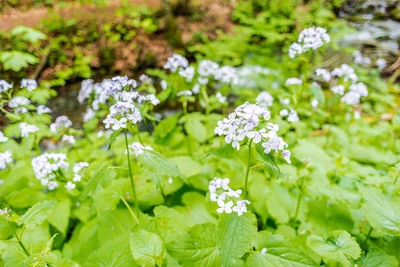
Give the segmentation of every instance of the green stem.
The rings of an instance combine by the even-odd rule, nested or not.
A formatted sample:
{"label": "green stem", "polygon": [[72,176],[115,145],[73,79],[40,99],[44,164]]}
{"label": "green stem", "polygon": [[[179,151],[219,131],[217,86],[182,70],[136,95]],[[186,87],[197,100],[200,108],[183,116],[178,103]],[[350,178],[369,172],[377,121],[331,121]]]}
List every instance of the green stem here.
{"label": "green stem", "polygon": [[[185,100],[182,104],[184,116],[186,120],[186,123],[188,119],[187,116],[187,101]],[[190,136],[187,136],[186,141],[187,139],[187,143],[188,153],[191,157],[192,153],[191,148]]]}
{"label": "green stem", "polygon": [[125,205],[132,216],[136,222],[137,223],[138,223],[138,219],[137,217],[131,208],[126,200],[121,196],[120,197],[120,198]]}
{"label": "green stem", "polygon": [[244,198],[247,199],[247,195],[248,181],[249,174],[250,170],[251,158],[251,150],[252,140],[250,140],[249,147],[248,158],[246,174],[245,178],[244,193]]}
{"label": "green stem", "polygon": [[302,190],[304,183],[304,177],[300,178],[302,179],[301,187],[299,189],[299,194],[298,196],[296,208],[294,217],[293,218],[294,222],[297,219],[300,208],[300,206],[302,198],[303,192],[303,188]]}
{"label": "green stem", "polygon": [[206,107],[205,110],[207,116],[209,113],[209,100],[208,95],[206,91],[206,87],[204,86],[202,86],[201,90],[205,103]]}
{"label": "green stem", "polygon": [[135,209],[138,214],[139,212],[139,207],[138,203],[137,198],[135,187],[135,185],[133,177],[131,165],[130,154],[128,143],[127,132],[125,128],[124,130],[125,142],[127,154],[128,164],[129,172],[130,176],[130,180],[133,194],[133,197],[135,205]]}
{"label": "green stem", "polygon": [[142,138],[141,139],[139,128],[137,124],[135,124],[135,129],[136,127],[137,134],[139,141],[141,144],[142,145],[144,145]]}
{"label": "green stem", "polygon": [[367,234],[366,238],[364,242],[365,246],[367,246],[367,243],[370,238],[371,234],[372,234],[373,228],[371,227]]}
{"label": "green stem", "polygon": [[396,184],[399,177],[400,176],[396,176],[395,181],[394,179],[394,184]]}
{"label": "green stem", "polygon": [[[16,233],[15,236],[20,246],[24,252],[29,258],[30,256],[30,254],[26,248],[23,244],[20,238]],[[22,238],[22,233],[21,236]]]}

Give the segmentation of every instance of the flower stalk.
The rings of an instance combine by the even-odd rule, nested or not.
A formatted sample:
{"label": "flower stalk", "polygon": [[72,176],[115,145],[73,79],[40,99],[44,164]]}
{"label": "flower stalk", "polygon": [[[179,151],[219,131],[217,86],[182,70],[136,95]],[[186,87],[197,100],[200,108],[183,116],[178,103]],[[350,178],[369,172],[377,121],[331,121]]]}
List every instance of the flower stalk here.
{"label": "flower stalk", "polygon": [[135,184],[133,177],[132,169],[131,164],[129,147],[128,142],[127,134],[127,130],[125,129],[124,129],[124,133],[126,149],[127,153],[128,166],[130,178],[130,181],[133,194],[133,198],[135,207],[135,210],[138,214],[139,210],[139,207],[136,193]]}

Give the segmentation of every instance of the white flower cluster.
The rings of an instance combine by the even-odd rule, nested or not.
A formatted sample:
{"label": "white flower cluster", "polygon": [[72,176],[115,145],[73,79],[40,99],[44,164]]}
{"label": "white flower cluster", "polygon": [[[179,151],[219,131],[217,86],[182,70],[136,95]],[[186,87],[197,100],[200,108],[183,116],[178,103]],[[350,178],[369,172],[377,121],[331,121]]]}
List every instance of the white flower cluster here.
{"label": "white flower cluster", "polygon": [[357,105],[360,101],[360,99],[362,96],[364,97],[368,96],[368,92],[367,88],[364,83],[360,82],[359,83],[353,84],[349,86],[349,90],[341,99],[341,101],[349,105],[353,105],[353,106]]}
{"label": "white flower cluster", "polygon": [[61,139],[61,142],[66,142],[72,145],[75,144],[76,141],[75,140],[74,136],[70,135],[63,135]]}
{"label": "white flower cluster", "polygon": [[0,170],[2,170],[6,168],[8,164],[12,162],[13,158],[12,160],[12,155],[11,151],[8,150],[2,153],[0,153]]}
{"label": "white flower cluster", "polygon": [[83,122],[86,122],[94,118],[96,113],[90,108],[88,108],[85,112],[83,116]]}
{"label": "white flower cluster", "polygon": [[387,64],[386,60],[382,58],[380,58],[376,61],[376,65],[378,69],[378,70],[382,70],[386,68]]}
{"label": "white flower cluster", "polygon": [[294,77],[295,78],[288,78],[285,83],[286,86],[295,85],[300,85],[304,82],[303,81],[299,79]]}
{"label": "white flower cluster", "polygon": [[29,79],[22,79],[21,82],[20,88],[21,86],[21,88],[25,88],[29,91],[31,91],[35,90],[38,86],[38,85],[36,81],[37,80]]}
{"label": "white flower cluster", "polygon": [[89,163],[85,162],[79,162],[75,164],[73,168],[74,175],[73,180],[75,182],[80,182],[82,177],[82,175],[81,171],[89,166]]}
{"label": "white flower cluster", "polygon": [[327,70],[322,68],[317,68],[315,71],[316,76],[321,76],[322,78],[325,82],[329,82],[331,79],[331,75],[330,71]]}
{"label": "white flower cluster", "polygon": [[52,111],[51,109],[43,105],[39,105],[37,109],[37,113],[40,115],[48,113],[51,113]]}
{"label": "white flower cluster", "polygon": [[259,94],[256,98],[256,101],[258,105],[262,106],[266,106],[268,107],[273,105],[273,97],[266,91],[264,91],[260,93]]}
{"label": "white flower cluster", "polygon": [[153,148],[149,146],[144,146],[140,143],[138,142],[134,142],[128,146],[129,150],[130,153],[134,153],[136,157],[137,157],[142,154],[143,154],[145,150],[153,150]]}
{"label": "white flower cluster", "polygon": [[58,182],[54,180],[56,176],[56,172],[64,170],[65,171],[68,169],[69,165],[66,154],[62,153],[45,153],[32,159],[31,165],[32,165],[36,178],[40,180],[43,186],[47,186],[49,190],[53,190],[59,186]]}
{"label": "white flower cluster", "polygon": [[[289,108],[289,110],[285,108],[286,109],[282,109],[279,113],[281,117],[287,117],[287,120],[294,123],[299,121],[299,117],[295,109]],[[282,99],[281,98],[280,103],[283,105],[289,105],[290,103],[290,99],[286,98]]]}
{"label": "white flower cluster", "polygon": [[210,181],[209,186],[210,200],[217,203],[219,207],[217,210],[218,213],[225,213],[229,214],[235,212],[240,216],[247,211],[246,204],[250,204],[250,201],[246,200],[240,200],[240,196],[242,193],[241,189],[236,190],[232,190],[229,186],[230,180],[228,177],[223,179],[215,177],[214,180]]}
{"label": "white flower cluster", "polygon": [[227,97],[222,95],[220,92],[217,92],[215,96],[216,96],[216,97],[220,103],[225,103],[227,99]]}
{"label": "white flower cluster", "polygon": [[240,106],[226,118],[218,122],[218,124],[214,131],[219,136],[224,135],[226,143],[230,144],[239,151],[240,147],[239,142],[244,140],[245,136],[246,137],[256,143],[260,143],[263,139],[267,140],[261,144],[265,148],[264,152],[268,154],[273,150],[276,152],[283,150],[282,154],[286,161],[290,163],[290,152],[284,149],[288,146],[287,145],[282,138],[277,135],[277,131],[279,130],[279,126],[270,122],[264,127],[258,126],[263,119],[264,123],[270,119],[270,113],[266,107],[264,107],[246,102]]}
{"label": "white flower cluster", "polygon": [[367,57],[363,57],[360,51],[359,52],[358,50],[353,53],[354,61],[354,63],[359,64],[363,66],[367,66],[371,64],[371,59]]}
{"label": "white flower cluster", "polygon": [[8,209],[7,207],[3,209],[0,209],[0,216],[8,216],[11,211],[11,209]]}
{"label": "white flower cluster", "polygon": [[297,55],[295,54],[300,54],[309,50],[312,49],[314,50],[320,47],[325,43],[330,42],[330,37],[327,33],[327,30],[323,28],[319,27],[310,27],[312,28],[307,28],[303,30],[300,34],[298,38],[298,42],[293,43],[289,48],[289,55],[292,59],[293,58]]}
{"label": "white flower cluster", "polygon": [[72,126],[72,123],[67,116],[63,115],[57,117],[54,123],[50,124],[50,130],[55,133],[57,133],[58,129],[61,128],[68,128]]}
{"label": "white flower cluster", "polygon": [[168,58],[166,63],[163,67],[164,69],[168,69],[172,71],[170,72],[175,72],[180,68],[184,68],[188,67],[189,64],[187,59],[184,57],[178,54],[174,54],[174,55]]}
{"label": "white flower cluster", "polygon": [[2,143],[8,141],[8,139],[1,130],[0,133],[0,143]]}
{"label": "white flower cluster", "polygon": [[33,133],[39,130],[39,128],[37,126],[25,123],[26,122],[23,122],[19,124],[19,126],[21,133],[21,137],[28,137],[30,133]]}
{"label": "white flower cluster", "polygon": [[142,117],[139,111],[131,101],[119,101],[110,107],[110,112],[107,116],[103,121],[105,124],[105,128],[108,129],[111,127],[114,131],[116,131],[122,128],[126,128],[127,126],[128,120],[135,124],[141,121]]}
{"label": "white flower cluster", "polygon": [[30,104],[31,102],[30,100],[24,97],[20,96],[15,96],[17,97],[14,97],[9,101],[8,106],[11,108],[13,108],[15,113],[24,113],[28,112],[28,109],[26,107],[22,107],[20,106],[25,106]]}
{"label": "white flower cluster", "polygon": [[349,81],[356,82],[358,81],[358,77],[353,68],[350,66],[346,64],[343,64],[339,67],[334,69],[331,73],[332,76],[337,77],[341,77],[345,82]]}
{"label": "white flower cluster", "polygon": [[12,84],[11,84],[6,81],[2,79],[0,79],[0,95],[3,92],[7,91],[12,88],[13,88]]}

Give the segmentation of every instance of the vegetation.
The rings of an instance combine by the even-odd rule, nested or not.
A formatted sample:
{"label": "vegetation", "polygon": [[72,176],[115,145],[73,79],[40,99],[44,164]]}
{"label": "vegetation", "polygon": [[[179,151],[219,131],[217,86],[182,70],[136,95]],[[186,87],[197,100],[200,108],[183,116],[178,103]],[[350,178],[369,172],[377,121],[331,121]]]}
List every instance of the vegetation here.
{"label": "vegetation", "polygon": [[[336,18],[343,1],[253,1],[236,2],[227,23],[234,25],[226,28],[207,14],[207,5],[193,1],[164,2],[159,8],[132,7],[125,1],[113,11],[111,18],[68,18],[56,14],[43,20],[38,28],[18,26],[0,36],[1,50],[0,110],[2,114],[0,138],[0,266],[321,266],[398,266],[400,261],[400,139],[399,86],[394,75],[386,82],[388,65],[394,62],[379,57],[369,58],[355,48],[341,45],[343,37],[355,31],[346,20]],[[72,91],[76,82],[81,83],[80,90],[62,101],[82,112],[79,117],[70,117],[65,105],[54,104],[55,98],[64,91]],[[204,24],[206,20],[218,29],[187,30],[184,25]],[[51,3],[36,1],[31,6],[50,7]],[[94,7],[106,10],[109,6],[102,1]],[[8,1],[8,7],[19,6],[18,1]]]}

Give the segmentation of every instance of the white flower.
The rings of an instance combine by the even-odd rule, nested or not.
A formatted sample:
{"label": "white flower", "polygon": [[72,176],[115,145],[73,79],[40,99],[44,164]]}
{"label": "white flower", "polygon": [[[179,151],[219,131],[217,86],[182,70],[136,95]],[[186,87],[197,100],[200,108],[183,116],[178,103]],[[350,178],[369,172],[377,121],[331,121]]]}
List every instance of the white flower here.
{"label": "white flower", "polygon": [[283,152],[282,150],[282,154],[283,158],[287,161],[287,163],[291,164],[290,155],[291,157],[291,152],[288,150],[284,150]]}
{"label": "white flower", "polygon": [[331,74],[328,70],[320,68],[317,68],[315,72],[316,74],[316,76],[321,76],[325,82],[329,82],[331,79]]}
{"label": "white flower", "polygon": [[240,200],[236,202],[236,207],[235,205],[232,209],[233,211],[238,213],[238,216],[240,216],[244,213],[248,211],[247,210],[246,204],[250,204],[250,201],[246,200]]}
{"label": "white flower", "polygon": [[194,94],[198,94],[200,91],[200,85],[199,84],[195,84],[192,89],[192,93]]}
{"label": "white flower", "polygon": [[95,117],[95,113],[96,114],[92,109],[88,108],[85,112],[83,117],[83,121],[86,122],[90,120]]}
{"label": "white flower", "polygon": [[214,75],[215,80],[217,80],[226,83],[231,83],[235,85],[238,84],[239,80],[239,77],[237,72],[236,69],[229,66],[223,66],[216,71]]}
{"label": "white flower", "polygon": [[216,97],[220,103],[225,103],[227,98],[224,96],[219,92],[217,92]]}
{"label": "white flower", "polygon": [[194,67],[190,66],[186,67],[188,68],[180,68],[179,71],[179,75],[184,78],[187,82],[191,82],[195,73],[195,71]]}
{"label": "white flower", "polygon": [[14,87],[9,83],[6,81],[2,79],[0,79],[0,95],[3,92],[7,91],[12,88]]}
{"label": "white flower", "polygon": [[8,106],[12,108],[13,108],[15,113],[25,113],[29,110],[25,107],[19,107],[21,106],[25,106],[30,104],[31,102],[30,100],[24,97],[20,96],[16,96],[9,101]]}
{"label": "white flower", "polygon": [[37,113],[40,115],[48,113],[51,113],[52,111],[51,109],[43,105],[39,105],[37,109]]}
{"label": "white flower", "polygon": [[273,98],[267,91],[263,91],[257,96],[256,100],[257,104],[264,105],[268,107],[273,105]]}
{"label": "white flower", "polygon": [[47,185],[48,186],[48,190],[52,191],[52,190],[56,189],[59,185],[57,181],[49,181]]}
{"label": "white flower", "polygon": [[327,33],[326,29],[319,27],[313,27],[305,29],[300,33],[300,34],[298,38],[298,42],[293,43],[289,48],[289,57],[294,58],[296,54],[300,54],[309,50],[312,49],[314,50],[320,47],[325,43],[330,42],[330,37]]}
{"label": "white flower", "polygon": [[74,136],[70,135],[63,135],[61,140],[62,142],[66,142],[72,145],[75,144],[75,140]]}
{"label": "white flower", "polygon": [[345,87],[342,85],[336,85],[332,87],[331,90],[333,93],[341,95],[344,95]]}
{"label": "white flower", "polygon": [[38,86],[36,81],[32,79],[22,79],[20,88],[27,88],[28,91],[32,91],[36,89],[37,87]]}
{"label": "white flower", "polygon": [[287,120],[290,122],[298,122],[299,120],[298,114],[297,113],[294,109],[290,109],[290,110]]}
{"label": "white flower", "polygon": [[65,186],[65,188],[69,191],[73,190],[76,186],[75,184],[70,181],[69,180]]}
{"label": "white flower", "polygon": [[4,134],[1,130],[0,133],[0,143],[1,143],[5,142],[9,140]]}
{"label": "white flower", "polygon": [[285,99],[281,99],[280,102],[282,105],[289,105],[290,103],[290,99],[286,98]]}
{"label": "white flower", "polygon": [[50,130],[55,133],[57,133],[57,130],[60,128],[67,128],[71,126],[72,126],[72,122],[69,120],[67,116],[63,115],[56,118],[55,122],[50,125]]}
{"label": "white flower", "polygon": [[152,83],[152,79],[147,75],[146,74],[142,74],[139,76],[139,80],[143,83],[145,82]]}
{"label": "white flower", "polygon": [[361,112],[359,111],[354,111],[354,118],[358,120],[358,118],[359,120],[361,116]]}
{"label": "white flower", "polygon": [[289,113],[287,109],[284,109],[279,112],[279,113],[281,117],[284,117],[288,116]]}
{"label": "white flower", "polygon": [[177,93],[177,96],[189,96],[193,95],[193,92],[189,90],[183,90],[185,91],[181,91]]}
{"label": "white flower", "polygon": [[200,76],[207,77],[205,76],[215,75],[215,74],[219,68],[219,65],[216,63],[210,60],[203,60],[199,62],[198,72]]}
{"label": "white flower", "polygon": [[344,81],[348,81],[351,80],[352,82],[356,82],[358,81],[358,77],[355,73],[354,69],[350,66],[346,64],[342,64],[341,67],[337,68],[334,69],[331,73],[332,76],[340,77],[344,77],[343,78]]}
{"label": "white flower", "polygon": [[354,63],[359,64],[365,66],[367,66],[371,64],[371,62],[370,58],[367,57],[363,57],[360,51],[359,52],[358,50],[353,53],[354,61]]}
{"label": "white flower", "polygon": [[261,253],[262,255],[266,255],[267,251],[267,248],[263,248],[261,251]]}
{"label": "white flower", "polygon": [[304,82],[303,81],[299,79],[294,77],[295,78],[289,78],[287,79],[285,84],[286,86],[293,85],[300,85]]}
{"label": "white flower", "polygon": [[31,163],[36,177],[37,179],[41,180],[45,182],[44,185],[48,184],[50,179],[51,180],[55,178],[55,172],[62,170],[66,171],[69,165],[66,154],[62,153],[45,153],[32,159]]}
{"label": "white flower", "polygon": [[318,107],[319,103],[317,99],[313,99],[311,102],[311,105],[313,109],[316,109]]}
{"label": "white flower", "polygon": [[387,65],[387,63],[385,59],[381,58],[380,58],[376,61],[376,65],[378,69],[379,70],[383,70]]}
{"label": "white flower", "polygon": [[165,90],[167,87],[167,82],[165,80],[161,80],[160,84],[162,89]]}
{"label": "white flower", "polygon": [[28,124],[24,122],[23,122],[19,124],[19,126],[21,133],[21,137],[28,137],[30,133],[33,133],[39,130],[39,128],[37,126]]}
{"label": "white flower", "polygon": [[6,168],[8,164],[12,162],[13,158],[12,160],[12,155],[11,151],[8,150],[2,153],[0,153],[0,170],[2,170]]}
{"label": "white flower", "polygon": [[163,67],[164,69],[168,69],[172,71],[170,72],[176,72],[180,67],[184,68],[188,67],[188,60],[184,57],[178,54],[174,54],[174,55],[168,58],[167,62]]}
{"label": "white flower", "polygon": [[3,209],[5,210],[0,209],[0,216],[6,216],[4,215],[8,216],[11,211],[12,210],[7,208],[7,207],[5,208]]}
{"label": "white flower", "polygon": [[198,83],[202,85],[204,85],[208,84],[209,80],[208,78],[204,77],[200,77],[202,76],[198,77]]}
{"label": "white flower", "polygon": [[79,103],[84,103],[82,102],[86,101],[84,100],[89,98],[94,89],[94,87],[93,80],[91,79],[85,79],[87,80],[83,80],[81,84],[81,88],[78,95],[78,99]]}
{"label": "white flower", "polygon": [[136,157],[137,157],[142,154],[143,154],[145,150],[153,150],[153,148],[149,146],[144,146],[138,142],[134,142],[128,146],[129,150],[130,153],[134,153]]}

